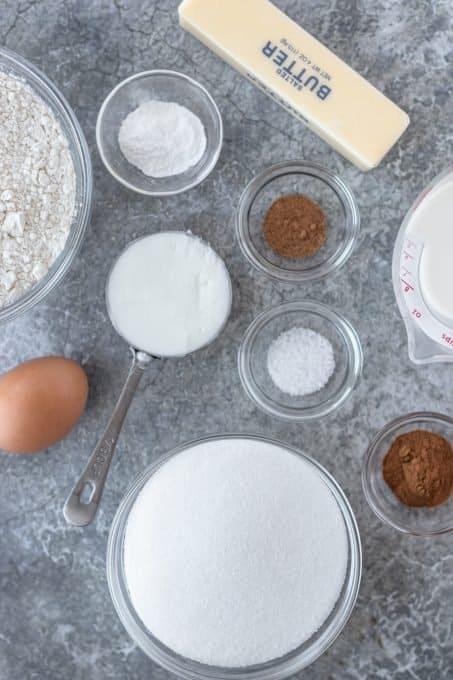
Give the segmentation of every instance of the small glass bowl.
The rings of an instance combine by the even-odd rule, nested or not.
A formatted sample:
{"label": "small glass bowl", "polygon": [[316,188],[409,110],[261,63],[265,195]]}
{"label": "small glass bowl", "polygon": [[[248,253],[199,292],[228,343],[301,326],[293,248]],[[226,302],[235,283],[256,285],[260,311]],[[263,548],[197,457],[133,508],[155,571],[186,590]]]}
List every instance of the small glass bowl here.
{"label": "small glass bowl", "polygon": [[453,496],[446,502],[433,508],[420,508],[408,507],[400,501],[383,479],[382,467],[384,458],[393,442],[399,435],[419,429],[431,431],[442,436],[449,441],[453,443],[453,419],[445,415],[431,412],[416,412],[397,418],[389,423],[377,433],[369,446],[364,459],[362,471],[362,483],[365,496],[373,512],[385,523],[395,529],[404,533],[421,536],[431,536],[448,532],[453,530]]}
{"label": "small glass bowl", "polygon": [[82,244],[91,215],[93,183],[90,153],[82,130],[74,113],[66,100],[56,87],[44,74],[28,61],[8,49],[0,47],[0,72],[12,75],[27,84],[43,101],[49,108],[59,123],[67,140],[74,167],[76,181],[74,213],[68,237],[63,250],[56,259],[48,271],[40,281],[23,295],[0,309],[0,322],[9,321],[28,311],[43,300],[58,284],[68,271]]}
{"label": "small glass bowl", "polygon": [[[358,335],[349,322],[340,315],[321,303],[310,301],[293,301],[268,309],[256,317],[246,331],[240,346],[238,356],[238,369],[243,388],[251,400],[261,409],[271,415],[291,421],[301,421],[324,416],[340,406],[349,396],[360,378],[363,361],[362,349]],[[296,326],[312,329],[327,338],[332,344],[335,360],[335,370],[328,382],[321,390],[304,396],[292,396],[281,391],[272,381],[267,368],[267,357],[270,344],[283,332]]]}
{"label": "small glass bowl", "polygon": [[[346,497],[336,481],[318,462],[297,449],[275,440],[249,435],[227,434],[202,438],[179,446],[157,460],[136,477],[123,498],[114,517],[109,535],[106,564],[108,585],[113,604],[122,623],[130,636],[146,655],[159,665],[183,680],[282,680],[297,673],[312,663],[331,646],[346,624],[355,605],[361,580],[362,560],[360,537],[355,517]],[[300,457],[314,467],[334,497],[343,516],[348,545],[348,563],[342,591],[331,613],[318,631],[299,647],[282,657],[257,665],[240,668],[226,668],[199,663],[178,654],[163,644],[147,630],[136,613],[129,596],[124,571],[124,539],[129,513],[143,487],[154,474],[173,457],[207,441],[217,441],[226,439],[249,439],[278,446]]]}
{"label": "small glass bowl", "polygon": [[[345,263],[351,254],[358,236],[360,221],[358,206],[351,190],[341,178],[320,165],[303,161],[294,160],[277,163],[262,171],[247,185],[240,198],[236,214],[236,230],[240,248],[247,259],[256,269],[273,278],[290,282],[304,282],[321,278],[335,271]],[[288,258],[280,256],[271,249],[264,237],[263,227],[265,216],[274,201],[281,197],[290,194],[303,194],[318,204],[325,213],[327,221],[327,241],[314,255],[303,258]]]}
{"label": "small glass bowl", "polygon": [[[168,70],[153,70],[139,73],[124,80],[113,89],[102,104],[97,118],[96,131],[97,144],[101,158],[108,171],[123,185],[136,192],[151,196],[169,196],[183,192],[197,185],[207,177],[214,167],[219,157],[223,139],[223,127],[220,112],[214,100],[205,88],[193,79],[183,74]],[[207,140],[205,152],[198,163],[183,173],[167,177],[155,178],[147,176],[140,170],[129,163],[124,156],[119,146],[118,139],[119,128],[125,117],[143,103],[153,99],[172,102],[185,106],[199,117],[204,127]]]}

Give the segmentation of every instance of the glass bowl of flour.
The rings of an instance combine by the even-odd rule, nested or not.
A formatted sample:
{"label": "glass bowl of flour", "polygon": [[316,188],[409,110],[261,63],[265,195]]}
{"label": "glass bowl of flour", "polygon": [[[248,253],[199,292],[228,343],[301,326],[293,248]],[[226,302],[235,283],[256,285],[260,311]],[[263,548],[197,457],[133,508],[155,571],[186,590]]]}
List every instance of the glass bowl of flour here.
{"label": "glass bowl of flour", "polygon": [[151,196],[169,196],[183,192],[199,184],[209,175],[218,160],[223,140],[223,127],[220,112],[214,100],[206,89],[190,77],[178,72],[167,70],[153,70],[136,74],[119,83],[106,98],[99,111],[96,128],[96,138],[100,155],[105,166],[115,179],[128,188],[139,193]]}
{"label": "glass bowl of flour", "polygon": [[37,69],[25,59],[5,48],[0,48],[0,152],[2,163],[0,178],[0,321],[12,320],[40,302],[53,290],[66,274],[82,243],[90,217],[92,196],[92,173],[89,151],[81,128],[72,109],[56,87]]}
{"label": "glass bowl of flour", "polygon": [[177,676],[189,680],[250,680],[276,680],[293,675],[313,662],[332,644],[347,622],[356,601],[361,575],[361,546],[356,522],[348,501],[335,480],[315,460],[281,442],[248,435],[225,435],[205,438],[180,446],[156,461],[135,479],[119,506],[111,528],[107,556],[107,577],[114,606],[129,635],[151,659]]}

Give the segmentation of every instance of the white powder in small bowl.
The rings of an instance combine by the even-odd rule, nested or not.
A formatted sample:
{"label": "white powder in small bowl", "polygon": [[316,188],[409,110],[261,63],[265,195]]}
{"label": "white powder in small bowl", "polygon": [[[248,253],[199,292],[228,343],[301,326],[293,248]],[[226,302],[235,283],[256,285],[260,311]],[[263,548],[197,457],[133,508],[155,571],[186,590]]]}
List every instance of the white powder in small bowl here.
{"label": "white powder in small bowl", "polygon": [[267,358],[267,368],[270,376],[275,385],[283,392],[292,396],[304,396],[320,390],[327,384],[335,369],[335,361],[333,347],[329,340],[322,335],[310,329],[301,327],[294,327],[281,333],[269,346]]}
{"label": "white powder in small bowl", "polygon": [[199,117],[187,108],[176,103],[156,100],[151,100],[142,104],[126,116],[119,129],[118,142],[121,150],[127,161],[138,168],[147,176],[158,178],[171,176],[184,173],[197,164],[204,154],[207,142],[204,127]]}
{"label": "white powder in small bowl", "polygon": [[124,573],[131,602],[146,629],[178,654],[203,663],[227,667],[243,667],[277,658],[295,649],[319,630],[336,604],[344,583],[349,553],[346,529],[341,511],[333,495],[316,468],[300,456],[274,444],[241,438],[226,438],[202,442],[172,457],[153,474],[143,487],[130,511],[124,537]]}

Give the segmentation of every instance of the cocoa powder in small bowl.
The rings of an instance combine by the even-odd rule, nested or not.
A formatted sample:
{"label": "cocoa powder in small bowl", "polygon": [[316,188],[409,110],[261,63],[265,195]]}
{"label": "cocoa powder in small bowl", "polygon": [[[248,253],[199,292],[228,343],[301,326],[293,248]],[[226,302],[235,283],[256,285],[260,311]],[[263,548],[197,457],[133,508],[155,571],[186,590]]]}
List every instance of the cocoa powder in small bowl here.
{"label": "cocoa powder in small bowl", "polygon": [[325,244],[327,227],[325,214],[319,205],[304,195],[295,194],[283,196],[274,201],[265,216],[263,227],[264,235],[268,244],[274,252],[281,256],[289,258],[302,258],[314,255]]}
{"label": "cocoa powder in small bowl", "polygon": [[396,437],[383,461],[382,473],[385,481],[402,503],[412,507],[434,507],[443,503],[448,500],[453,489],[453,449],[451,443],[441,436],[432,432],[424,430],[415,430]]}

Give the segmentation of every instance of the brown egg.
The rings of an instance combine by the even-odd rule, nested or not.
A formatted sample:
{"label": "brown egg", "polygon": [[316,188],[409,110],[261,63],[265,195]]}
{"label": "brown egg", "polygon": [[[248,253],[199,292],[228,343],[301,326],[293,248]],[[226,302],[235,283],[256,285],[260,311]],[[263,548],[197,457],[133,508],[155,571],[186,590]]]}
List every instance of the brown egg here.
{"label": "brown egg", "polygon": [[65,437],[78,421],[84,409],[88,393],[88,383],[86,375],[77,362],[66,358],[49,356],[24,362],[0,377],[0,448],[13,453],[32,453],[48,448]]}

